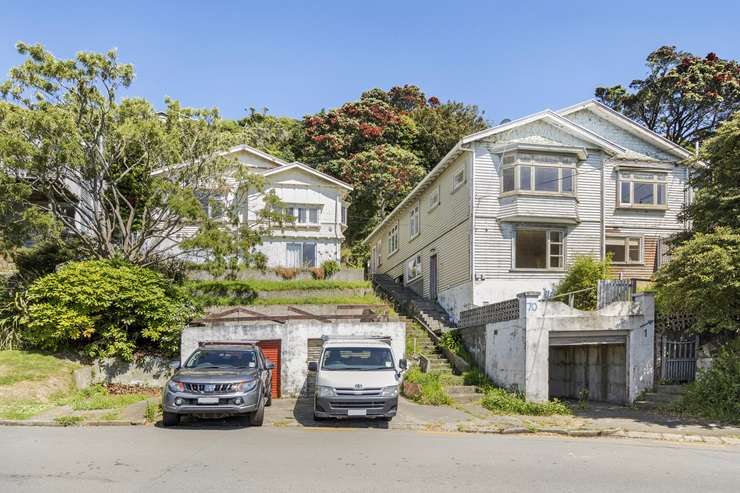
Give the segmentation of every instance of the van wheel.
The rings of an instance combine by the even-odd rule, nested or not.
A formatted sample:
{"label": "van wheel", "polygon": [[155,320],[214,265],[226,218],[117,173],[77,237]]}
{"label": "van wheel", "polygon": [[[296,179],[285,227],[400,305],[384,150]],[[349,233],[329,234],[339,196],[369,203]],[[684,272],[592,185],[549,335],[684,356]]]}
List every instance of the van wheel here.
{"label": "van wheel", "polygon": [[176,413],[163,412],[163,418],[162,422],[165,427],[177,426],[180,422],[180,415]]}
{"label": "van wheel", "polygon": [[264,416],[265,407],[264,402],[258,408],[258,409],[249,415],[249,422],[250,426],[263,426]]}

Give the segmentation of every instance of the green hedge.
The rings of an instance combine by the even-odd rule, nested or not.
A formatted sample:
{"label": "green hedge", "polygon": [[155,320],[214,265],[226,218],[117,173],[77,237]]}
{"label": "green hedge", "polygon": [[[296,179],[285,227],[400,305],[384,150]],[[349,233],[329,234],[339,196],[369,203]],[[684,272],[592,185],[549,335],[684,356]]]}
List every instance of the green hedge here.
{"label": "green hedge", "polygon": [[[186,284],[188,292],[198,306],[215,306],[259,303],[258,296],[258,291],[267,291],[271,292],[340,289],[353,289],[370,288],[370,283],[366,281],[305,280],[268,281],[264,280],[218,280],[216,281],[191,281]],[[337,301],[337,303],[350,303],[347,301]],[[293,303],[297,301],[289,301]]]}

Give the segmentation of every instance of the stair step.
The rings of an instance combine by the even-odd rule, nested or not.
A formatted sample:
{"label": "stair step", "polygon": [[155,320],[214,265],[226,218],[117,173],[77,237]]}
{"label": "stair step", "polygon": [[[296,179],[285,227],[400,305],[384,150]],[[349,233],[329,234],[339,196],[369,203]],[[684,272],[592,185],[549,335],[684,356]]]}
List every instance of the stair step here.
{"label": "stair step", "polygon": [[482,395],[478,390],[477,386],[467,385],[450,385],[445,387],[445,389],[450,395],[457,394],[470,394],[477,393],[478,395]]}
{"label": "stair step", "polygon": [[459,403],[467,403],[477,401],[483,398],[483,394],[477,393],[468,393],[464,394],[453,394],[449,396],[454,400]]}
{"label": "stair step", "polygon": [[674,394],[656,393],[650,392],[645,394],[644,395],[643,400],[652,402],[661,403],[671,403],[679,400],[681,396],[678,394]]}
{"label": "stair step", "polygon": [[656,385],[656,392],[663,394],[679,395],[679,396],[684,394],[686,390],[686,386],[682,385]]}

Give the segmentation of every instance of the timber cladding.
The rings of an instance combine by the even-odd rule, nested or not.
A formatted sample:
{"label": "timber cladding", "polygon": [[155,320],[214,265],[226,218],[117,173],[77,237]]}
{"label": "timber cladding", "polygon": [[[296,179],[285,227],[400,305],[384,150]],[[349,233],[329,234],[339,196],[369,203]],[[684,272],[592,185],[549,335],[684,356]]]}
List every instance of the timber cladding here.
{"label": "timber cladding", "polygon": [[643,239],[643,262],[640,264],[611,264],[611,274],[615,277],[620,277],[624,279],[635,279],[648,281],[651,280],[658,267],[657,263],[658,237],[649,237],[645,236]]}

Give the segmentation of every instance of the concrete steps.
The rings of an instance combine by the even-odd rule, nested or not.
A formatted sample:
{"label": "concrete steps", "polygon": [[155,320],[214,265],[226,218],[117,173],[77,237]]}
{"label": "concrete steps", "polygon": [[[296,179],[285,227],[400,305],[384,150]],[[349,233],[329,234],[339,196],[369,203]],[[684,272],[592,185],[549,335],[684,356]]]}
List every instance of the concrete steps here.
{"label": "concrete steps", "polygon": [[635,407],[642,409],[651,410],[666,408],[670,407],[677,403],[682,397],[685,391],[685,386],[681,385],[656,385],[654,391],[643,393],[638,400],[634,402]]}

